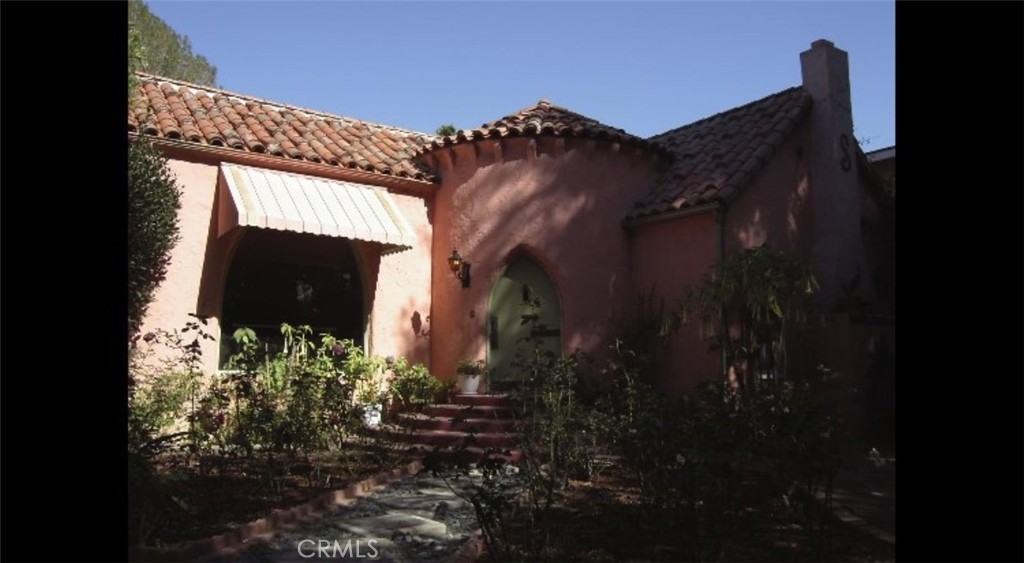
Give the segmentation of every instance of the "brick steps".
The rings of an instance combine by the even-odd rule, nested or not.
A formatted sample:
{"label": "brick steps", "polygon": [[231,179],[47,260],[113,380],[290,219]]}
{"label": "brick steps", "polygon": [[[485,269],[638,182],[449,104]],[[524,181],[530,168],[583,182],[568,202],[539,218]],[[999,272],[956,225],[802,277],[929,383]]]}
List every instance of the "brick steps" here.
{"label": "brick steps", "polygon": [[506,394],[496,394],[492,395],[486,394],[474,394],[470,395],[464,394],[458,394],[453,396],[453,403],[460,405],[487,406],[494,407],[510,407],[511,404]]}
{"label": "brick steps", "polygon": [[506,419],[513,420],[515,414],[513,408],[502,406],[489,406],[457,404],[440,404],[428,406],[424,411],[425,415],[439,417],[448,417],[461,416],[469,418]]}
{"label": "brick steps", "polygon": [[512,431],[514,423],[512,419],[490,418],[462,418],[458,416],[454,417],[432,416],[421,414],[404,413],[399,415],[397,423],[404,428],[419,430],[431,430],[475,432],[480,433],[504,433]]}
{"label": "brick steps", "polygon": [[400,447],[407,447],[409,452],[424,455],[430,454],[450,459],[459,456],[467,457],[467,461],[474,462],[482,458],[486,449],[510,451],[510,455],[502,456],[517,462],[522,458],[521,452],[511,452],[514,437],[511,433],[517,418],[513,406],[506,395],[462,395],[452,396],[452,403],[427,406],[422,413],[400,413],[396,421],[400,429],[385,431],[386,439]]}

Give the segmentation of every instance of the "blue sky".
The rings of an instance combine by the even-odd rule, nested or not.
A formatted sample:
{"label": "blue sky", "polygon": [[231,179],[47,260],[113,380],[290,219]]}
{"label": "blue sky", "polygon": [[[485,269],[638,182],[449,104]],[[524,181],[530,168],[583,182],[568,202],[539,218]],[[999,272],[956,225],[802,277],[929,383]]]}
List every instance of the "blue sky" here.
{"label": "blue sky", "polygon": [[177,31],[188,36],[195,52],[205,56],[217,67],[219,85],[228,90],[283,103],[429,133],[448,122],[469,129],[529,106],[542,98],[645,138],[801,83],[799,56],[816,39],[827,38],[849,53],[855,132],[867,152],[895,144],[895,9],[892,1],[828,2],[451,2],[149,1],[150,9]]}

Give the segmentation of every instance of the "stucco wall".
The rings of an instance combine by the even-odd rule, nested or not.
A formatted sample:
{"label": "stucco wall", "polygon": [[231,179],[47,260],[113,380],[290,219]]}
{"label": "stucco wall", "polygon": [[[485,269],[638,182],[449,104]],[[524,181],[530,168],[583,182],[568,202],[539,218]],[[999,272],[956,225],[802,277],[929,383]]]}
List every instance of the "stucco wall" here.
{"label": "stucco wall", "polygon": [[882,181],[895,184],[895,157],[877,161],[871,163],[872,168]]}
{"label": "stucco wall", "polygon": [[[203,340],[203,370],[210,372],[218,369],[220,338],[220,323],[224,286],[234,252],[243,236],[246,227],[234,228],[219,236],[219,220],[228,218],[232,204],[223,186],[219,186],[218,164],[172,158],[167,163],[183,189],[182,206],[179,216],[180,240],[173,250],[166,279],[157,290],[143,325],[143,333],[161,328],[167,330],[183,327],[191,312],[208,317],[207,331],[215,340]],[[427,339],[431,284],[430,259],[432,238],[426,203],[423,197],[392,193],[392,197],[419,239],[414,248],[381,257],[378,243],[355,241],[353,247],[362,274],[365,308],[368,313],[367,342],[372,353],[406,357],[415,362],[429,363],[429,346]],[[418,312],[421,324],[419,337],[414,334],[413,325]]]}
{"label": "stucco wall", "polygon": [[[811,220],[810,193],[806,157],[809,127],[805,124],[796,129],[779,147],[753,181],[743,189],[725,209],[724,240],[727,252],[767,243],[774,249],[800,254],[811,259]],[[633,268],[638,290],[652,293],[657,303],[663,302],[668,312],[678,304],[685,287],[695,283],[719,261],[719,229],[714,212],[709,211],[665,221],[640,225],[634,229]],[[671,337],[657,355],[657,368],[663,389],[671,394],[692,391],[699,381],[720,376],[721,370],[720,352],[709,351],[695,321]]]}
{"label": "stucco wall", "polygon": [[[529,139],[519,138],[460,145],[440,155],[442,184],[437,194],[434,218],[432,331],[431,350],[433,372],[440,377],[452,377],[459,359],[486,359],[488,297],[493,286],[515,250],[528,252],[546,271],[557,287],[562,301],[562,345],[565,352],[578,348],[598,354],[625,305],[633,306],[635,291],[629,273],[629,241],[620,221],[634,201],[651,186],[656,168],[649,155],[617,152],[604,145],[581,140]],[[463,289],[449,269],[446,260],[454,247],[471,265],[472,287]]]}
{"label": "stucco wall", "polygon": [[[181,329],[190,320],[189,313],[200,313],[200,289],[208,252],[208,241],[216,225],[214,209],[218,170],[218,166],[170,159],[168,165],[182,191],[179,225],[180,239],[173,250],[166,277],[156,291],[154,300],[149,306],[142,328],[142,334],[159,329],[168,330]],[[217,340],[202,340],[203,366],[205,370],[215,370],[217,366],[218,350]],[[215,317],[211,317],[205,331],[219,339],[220,331],[219,320]]]}
{"label": "stucco wall", "polygon": [[369,287],[374,289],[370,317],[370,352],[384,356],[405,357],[414,362],[430,364],[430,328],[432,227],[428,219],[427,203],[424,199],[408,195],[392,194],[393,198],[417,236],[417,243],[414,248],[378,257],[378,245],[366,243],[364,255],[368,263],[376,263],[376,272],[367,270]]}
{"label": "stucco wall", "polygon": [[809,261],[812,257],[811,235],[812,223],[811,189],[808,173],[808,154],[809,128],[806,121],[780,144],[768,162],[751,183],[742,189],[735,199],[729,204],[726,214],[726,247],[728,251],[740,248],[752,248],[766,243],[773,249],[804,255]]}
{"label": "stucco wall", "polygon": [[[718,262],[719,229],[714,212],[709,211],[681,218],[637,226],[633,233],[633,269],[637,291],[653,295],[656,305],[663,303],[666,314],[677,306],[686,286],[697,283],[702,275]],[[656,367],[664,391],[675,394],[691,391],[699,381],[716,376],[720,371],[719,354],[708,351],[708,345],[700,339],[698,325],[694,323],[668,338],[667,342],[657,346]]]}

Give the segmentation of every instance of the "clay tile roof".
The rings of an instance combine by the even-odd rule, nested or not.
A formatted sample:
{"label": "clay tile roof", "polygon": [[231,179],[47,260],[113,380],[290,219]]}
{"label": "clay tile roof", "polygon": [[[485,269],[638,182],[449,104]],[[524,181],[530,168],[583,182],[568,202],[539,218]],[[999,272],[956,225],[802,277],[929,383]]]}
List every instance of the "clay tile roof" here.
{"label": "clay tile roof", "polygon": [[649,138],[667,149],[674,155],[673,164],[644,198],[637,202],[625,220],[629,222],[715,201],[729,201],[759,172],[778,146],[807,114],[811,104],[811,96],[799,85],[747,104]]}
{"label": "clay tile roof", "polygon": [[624,145],[636,146],[664,154],[664,150],[660,146],[628,133],[624,130],[608,126],[590,118],[553,104],[547,100],[543,99],[534,105],[474,129],[458,131],[455,135],[435,138],[421,150],[425,152],[465,142],[488,138],[499,138],[521,136],[540,136],[573,137],[601,140],[606,140]]}
{"label": "clay tile roof", "polygon": [[140,97],[129,103],[127,122],[130,132],[204,145],[257,153],[265,153],[285,159],[301,160],[426,181],[433,181],[430,171],[413,158],[435,136],[274,103],[225,91],[138,72]]}

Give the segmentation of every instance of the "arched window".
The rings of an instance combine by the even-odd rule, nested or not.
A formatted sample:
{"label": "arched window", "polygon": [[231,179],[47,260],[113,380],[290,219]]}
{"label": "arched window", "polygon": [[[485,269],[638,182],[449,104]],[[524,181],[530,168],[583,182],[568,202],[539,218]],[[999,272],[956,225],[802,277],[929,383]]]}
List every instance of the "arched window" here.
{"label": "arched window", "polygon": [[351,241],[347,239],[265,229],[250,229],[241,240],[233,258],[226,281],[222,309],[222,332],[220,362],[222,367],[236,348],[233,337],[235,330],[242,327],[253,328],[262,342],[267,343],[271,353],[280,350],[283,342],[279,327],[283,322],[293,326],[310,325],[317,342],[321,333],[328,333],[340,339],[351,339],[361,346],[365,327],[362,283]]}

